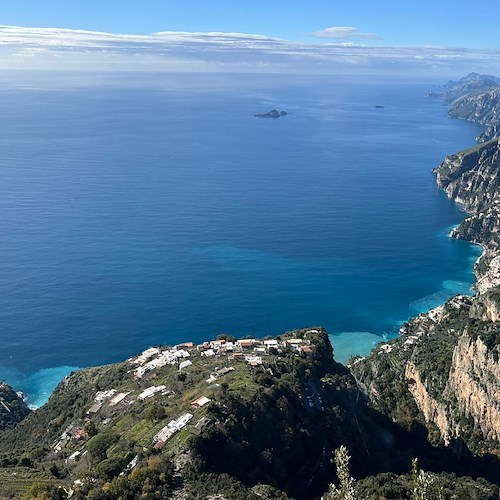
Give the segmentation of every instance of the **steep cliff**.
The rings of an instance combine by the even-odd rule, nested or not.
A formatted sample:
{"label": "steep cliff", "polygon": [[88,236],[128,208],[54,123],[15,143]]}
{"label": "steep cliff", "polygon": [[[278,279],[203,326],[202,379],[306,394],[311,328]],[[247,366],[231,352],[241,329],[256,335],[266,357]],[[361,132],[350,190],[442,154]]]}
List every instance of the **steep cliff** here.
{"label": "steep cliff", "polygon": [[445,191],[447,195],[463,205],[471,214],[451,233],[453,237],[474,242],[483,245],[483,254],[476,266],[476,273],[478,277],[477,290],[482,293],[500,284],[500,258],[499,254],[500,240],[500,139],[496,138],[488,142],[446,158],[444,162],[435,170],[438,186]]}
{"label": "steep cliff", "polygon": [[20,422],[29,415],[30,411],[26,404],[24,402],[21,396],[18,395],[11,387],[0,381],[0,433],[6,429],[14,426]]}
{"label": "steep cliff", "polygon": [[500,122],[500,86],[497,85],[486,90],[471,93],[457,99],[453,103],[448,116],[455,118],[459,118],[477,122],[487,126]]}
{"label": "steep cliff", "polygon": [[447,389],[451,397],[455,396],[458,404],[458,410],[467,419],[472,419],[474,428],[479,429],[486,440],[500,442],[500,365],[498,361],[499,355],[498,347],[487,346],[484,339],[479,336],[475,338],[465,333],[460,338],[453,354]]}
{"label": "steep cliff", "polygon": [[[500,454],[500,322],[500,212],[500,140],[496,139],[450,156],[435,170],[438,185],[448,196],[461,204],[470,214],[459,227],[452,231],[453,237],[471,241],[483,245],[483,254],[475,269],[478,279],[474,298],[459,296],[449,301],[446,305],[419,316],[403,326],[400,338],[378,347],[370,356],[353,364],[351,370],[373,406],[408,428],[419,422],[427,426],[429,440],[436,444],[440,442],[454,448],[458,442],[464,442],[470,450],[479,455],[486,453]],[[378,376],[382,366],[387,370],[383,379]]]}
{"label": "steep cliff", "polygon": [[500,182],[499,170],[500,166],[500,139],[494,139],[483,144],[447,157],[441,165],[435,170],[438,187],[446,192],[449,197],[462,204],[468,211],[482,212],[489,206],[500,199],[498,189]]}
{"label": "steep cliff", "polygon": [[[479,307],[476,300],[460,296],[450,300],[446,305],[419,316],[405,325],[401,337],[379,347],[368,357],[353,364],[351,369],[373,406],[409,429],[420,422],[427,427],[429,440],[435,444],[441,443],[451,447],[460,439],[476,454],[500,453],[500,384],[499,343],[498,324],[491,321],[491,317],[496,318],[498,303],[494,303],[493,309],[487,305]],[[382,366],[386,371],[384,380],[377,377]],[[483,319],[477,319],[479,310]]]}
{"label": "steep cliff", "polygon": [[486,142],[500,135],[500,122],[496,122],[488,126],[486,130],[480,134],[478,135],[476,139],[478,143],[481,143]]}

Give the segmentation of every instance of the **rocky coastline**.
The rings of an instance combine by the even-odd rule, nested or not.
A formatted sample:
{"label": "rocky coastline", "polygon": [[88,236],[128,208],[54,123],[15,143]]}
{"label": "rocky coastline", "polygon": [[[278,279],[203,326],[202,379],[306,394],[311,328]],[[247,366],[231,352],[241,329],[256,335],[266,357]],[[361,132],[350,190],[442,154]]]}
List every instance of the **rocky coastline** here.
{"label": "rocky coastline", "polygon": [[[401,337],[377,347],[368,358],[355,360],[351,365],[351,370],[363,391],[374,407],[389,415],[393,421],[409,428],[418,422],[426,427],[429,441],[437,445],[441,444],[460,453],[465,449],[478,456],[498,455],[500,431],[500,177],[500,138],[494,137],[471,148],[448,156],[435,170],[437,185],[453,200],[461,205],[468,215],[451,233],[452,238],[462,239],[482,246],[483,251],[475,266],[476,283],[473,297],[457,296],[441,306],[410,320],[401,329]],[[498,131],[498,110],[500,106],[500,86],[460,96],[451,104],[450,116],[479,122]],[[458,95],[468,83],[461,81],[462,89],[454,89]]]}

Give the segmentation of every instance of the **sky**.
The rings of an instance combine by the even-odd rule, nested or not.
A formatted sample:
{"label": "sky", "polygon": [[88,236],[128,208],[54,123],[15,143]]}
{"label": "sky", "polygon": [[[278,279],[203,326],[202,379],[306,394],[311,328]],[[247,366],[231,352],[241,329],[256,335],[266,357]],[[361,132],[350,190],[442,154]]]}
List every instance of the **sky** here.
{"label": "sky", "polygon": [[0,0],[0,69],[67,69],[187,71],[337,73],[374,74],[440,74],[458,75],[468,70],[500,74],[500,37],[496,36],[500,19],[500,12],[475,5],[469,0],[310,0],[182,0]]}

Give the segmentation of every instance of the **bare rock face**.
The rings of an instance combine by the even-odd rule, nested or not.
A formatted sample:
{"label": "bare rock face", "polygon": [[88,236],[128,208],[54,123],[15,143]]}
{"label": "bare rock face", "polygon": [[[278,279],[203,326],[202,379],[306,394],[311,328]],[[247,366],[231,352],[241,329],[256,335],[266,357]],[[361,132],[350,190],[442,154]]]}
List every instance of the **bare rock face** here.
{"label": "bare rock face", "polygon": [[467,418],[472,418],[475,427],[479,428],[484,438],[493,441],[500,441],[500,366],[498,356],[498,349],[493,351],[487,347],[481,338],[473,339],[467,335],[462,335],[454,351],[447,390],[457,399],[459,412]]}
{"label": "bare rock face", "polygon": [[375,349],[370,356],[359,361],[351,367],[359,385],[374,407],[395,421],[408,427],[417,422],[428,426],[430,441],[451,446],[459,437],[475,454],[489,453],[500,454],[500,185],[500,138],[496,139],[447,157],[435,171],[438,185],[449,197],[462,204],[469,215],[458,228],[452,231],[451,236],[481,244],[484,252],[474,268],[479,281],[475,287],[476,294],[473,298],[458,296],[451,299],[446,305],[414,318],[402,327],[400,337]]}
{"label": "bare rock face", "polygon": [[462,204],[471,214],[464,220],[460,226],[452,231],[451,235],[456,238],[474,242],[483,245],[483,255],[475,268],[478,279],[476,290],[483,293],[500,283],[500,221],[500,139],[496,138],[486,143],[447,157],[443,163],[435,170],[438,186],[446,192],[449,197]]}
{"label": "bare rock face", "polygon": [[[482,278],[484,289],[478,287],[479,295],[474,302],[471,312],[471,316],[485,322],[500,322],[500,287],[498,283],[493,283],[493,277],[490,281],[489,286],[485,286],[484,281],[490,276],[487,274]],[[495,267],[490,264],[490,272],[493,266],[494,267],[493,271],[495,272],[495,280],[498,279],[498,274],[497,264],[500,264],[500,256],[494,259],[495,263]]]}
{"label": "bare rock face", "polygon": [[446,406],[443,402],[432,397],[429,393],[424,382],[422,381],[420,373],[416,366],[410,361],[406,364],[405,377],[408,388],[414,399],[419,409],[422,413],[426,423],[432,423],[437,426],[446,445],[450,444],[450,422],[447,415]]}
{"label": "bare rock face", "polygon": [[0,432],[6,429],[14,426],[23,420],[30,412],[30,410],[22,399],[11,387],[0,381]]}
{"label": "bare rock face", "polygon": [[480,90],[476,92],[469,93],[455,100],[449,112],[449,117],[459,118],[477,122],[488,126],[500,122],[500,86],[497,85],[485,90]]}
{"label": "bare rock face", "polygon": [[438,187],[444,190],[449,197],[462,204],[468,211],[478,211],[499,200],[500,175],[498,175],[500,167],[500,139],[497,138],[486,143],[447,157],[441,165],[435,170]]}
{"label": "bare rock face", "polygon": [[487,142],[499,136],[500,136],[500,122],[493,124],[489,126],[488,127],[485,131],[478,135],[476,139],[478,143],[482,143]]}
{"label": "bare rock face", "polygon": [[447,384],[445,389],[440,397],[433,396],[428,389],[428,382],[422,378],[419,368],[411,360],[406,364],[405,377],[408,388],[424,418],[425,422],[434,424],[438,429],[445,444],[449,445],[452,439],[460,437],[469,432],[469,427],[463,425],[464,419],[472,422],[472,427],[479,431],[485,440],[493,442],[500,442],[500,368],[498,348],[491,348],[480,338],[474,339],[465,332],[460,338],[453,352],[452,361]]}

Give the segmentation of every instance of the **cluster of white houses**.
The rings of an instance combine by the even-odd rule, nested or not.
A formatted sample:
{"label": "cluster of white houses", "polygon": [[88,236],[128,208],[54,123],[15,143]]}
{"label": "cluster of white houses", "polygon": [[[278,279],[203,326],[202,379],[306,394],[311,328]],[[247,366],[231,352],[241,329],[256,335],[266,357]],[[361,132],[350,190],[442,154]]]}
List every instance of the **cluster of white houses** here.
{"label": "cluster of white houses", "polygon": [[[192,341],[166,348],[158,347],[149,348],[136,357],[128,360],[131,365],[135,378],[142,379],[145,374],[167,365],[177,365],[180,372],[194,364],[191,360],[192,354],[207,357],[217,356],[224,357],[225,361],[234,360],[241,360],[253,367],[257,367],[263,364],[266,355],[287,351],[292,351],[302,355],[312,356],[313,350],[309,339],[295,338],[280,340],[275,339],[261,340],[251,338],[232,341],[220,338],[215,340],[195,345]],[[115,389],[99,391],[95,394],[93,404],[87,411],[87,419],[99,412],[104,405],[111,407],[119,405],[129,405],[138,400],[143,401],[156,395],[171,395],[172,391],[164,385],[153,385],[143,390],[135,398],[130,391],[124,392],[119,392]],[[164,426],[153,438],[154,445],[160,449],[172,435],[184,428],[193,417],[193,413],[184,413]],[[66,428],[52,448],[57,453],[61,452],[69,441],[78,442],[89,438],[84,428],[71,425]],[[214,368],[206,382],[210,384],[234,371],[233,365]],[[212,421],[207,417],[203,417],[189,430],[194,434],[200,434],[205,427]],[[200,409],[211,401],[208,397],[203,396],[190,403],[194,410]],[[70,458],[74,461],[81,452],[75,452]],[[318,330],[309,330],[308,333],[318,333]],[[104,425],[112,419],[108,418],[103,421]],[[131,463],[131,469],[136,464]]]}
{"label": "cluster of white houses", "polygon": [[[282,341],[275,339],[262,340],[251,338],[233,341],[220,339],[204,342],[197,345],[192,342],[187,342],[168,348],[154,347],[146,350],[138,356],[129,360],[133,367],[135,377],[140,379],[149,372],[167,365],[177,365],[181,372],[192,364],[190,351],[194,350],[202,356],[206,357],[221,356],[226,356],[230,359],[243,359],[249,366],[258,366],[263,364],[262,356],[276,351],[291,350],[310,357],[313,353],[309,340],[298,338],[287,339]],[[217,379],[220,374],[211,374],[210,381]],[[310,333],[317,333],[317,330],[311,330]]]}
{"label": "cluster of white houses", "polygon": [[171,421],[165,426],[154,436],[153,440],[156,448],[161,448],[170,437],[177,432],[183,429],[187,424],[194,416],[190,413],[185,413],[179,417],[175,420]]}
{"label": "cluster of white houses", "polygon": [[262,340],[251,338],[234,341],[229,341],[222,339],[201,343],[196,346],[197,351],[203,356],[212,356],[226,354],[235,358],[243,356],[250,365],[254,360],[247,354],[251,352],[256,355],[270,353],[274,348],[277,352],[287,348],[301,353],[312,353],[309,340],[299,338],[291,339],[287,339],[282,341],[275,339]]}
{"label": "cluster of white houses", "polygon": [[135,376],[140,379],[148,372],[167,365],[176,365],[181,359],[190,357],[190,353],[188,351],[176,346],[162,351],[160,348],[149,348],[136,358],[132,359],[131,363],[138,367],[134,371]]}
{"label": "cluster of white houses", "polygon": [[[192,413],[187,412],[183,414],[175,420],[171,421],[165,426],[154,436],[153,441],[155,448],[161,448],[169,438],[177,432],[183,429],[193,417]],[[210,422],[209,418],[203,416],[191,430],[191,432],[198,435]],[[191,402],[191,405],[195,410],[203,407],[212,401],[207,396],[202,396]]]}

